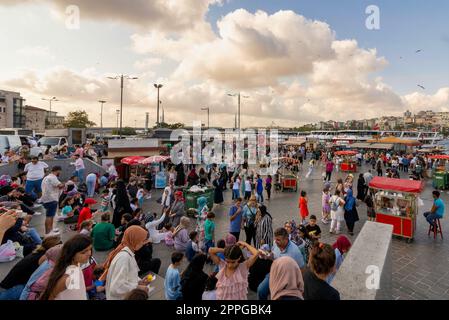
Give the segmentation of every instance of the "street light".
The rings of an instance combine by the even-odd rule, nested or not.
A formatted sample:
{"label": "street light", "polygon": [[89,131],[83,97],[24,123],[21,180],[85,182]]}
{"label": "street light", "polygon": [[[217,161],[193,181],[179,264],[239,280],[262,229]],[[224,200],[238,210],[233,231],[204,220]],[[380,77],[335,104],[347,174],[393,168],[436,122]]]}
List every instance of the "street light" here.
{"label": "street light", "polygon": [[122,129],[123,111],[123,89],[124,79],[133,80],[139,79],[136,77],[129,77],[131,76],[121,74],[113,77],[106,77],[109,79],[116,80],[120,79],[121,86],[120,107],[120,128],[119,133],[121,139],[122,137]]}
{"label": "street light", "polygon": [[103,104],[107,102],[104,100],[98,100],[100,101],[97,101],[101,103],[101,137],[103,140]]}
{"label": "street light", "polygon": [[119,122],[119,116],[121,112],[120,113],[120,109],[117,109],[116,112],[117,115],[116,126],[118,132]]}
{"label": "street light", "polygon": [[237,96],[238,98],[238,128],[240,131],[241,127],[241,111],[240,113],[241,107],[241,98],[251,98],[248,96],[242,96],[240,92],[237,94],[229,94],[227,95],[233,97]]}
{"label": "street light", "polygon": [[53,98],[42,98],[42,100],[47,101],[49,101],[49,110],[51,113],[52,105],[52,101],[60,101],[55,97],[51,97]]}
{"label": "street light", "polygon": [[209,130],[210,126],[210,121],[209,123],[210,115],[210,108],[208,107],[203,107],[205,108],[201,108],[201,110],[206,111],[207,111],[207,127]]}
{"label": "street light", "polygon": [[160,98],[160,89],[164,86],[161,84],[154,84],[154,86],[157,90],[157,127],[161,126],[160,125],[159,113],[160,101],[159,96]]}

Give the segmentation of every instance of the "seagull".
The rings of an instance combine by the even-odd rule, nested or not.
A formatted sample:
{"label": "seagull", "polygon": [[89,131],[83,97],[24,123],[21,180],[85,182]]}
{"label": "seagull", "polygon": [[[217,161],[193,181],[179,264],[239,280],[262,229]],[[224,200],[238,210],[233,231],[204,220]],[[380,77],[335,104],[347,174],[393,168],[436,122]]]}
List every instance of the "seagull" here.
{"label": "seagull", "polygon": [[415,52],[416,53],[418,53],[422,51],[421,49],[420,49]]}
{"label": "seagull", "polygon": [[399,59],[403,59],[402,55],[401,57],[400,55]]}
{"label": "seagull", "polygon": [[425,87],[421,85],[416,85],[419,87],[423,89],[424,91],[425,89]]}

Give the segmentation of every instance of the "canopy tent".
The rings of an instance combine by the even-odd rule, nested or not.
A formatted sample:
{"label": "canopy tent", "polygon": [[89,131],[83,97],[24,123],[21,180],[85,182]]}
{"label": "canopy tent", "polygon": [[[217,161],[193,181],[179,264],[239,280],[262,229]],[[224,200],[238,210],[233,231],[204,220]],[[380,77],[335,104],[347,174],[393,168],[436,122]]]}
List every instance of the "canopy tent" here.
{"label": "canopy tent", "polygon": [[433,155],[428,157],[431,159],[440,160],[449,160],[449,155]]}
{"label": "canopy tent", "polygon": [[145,158],[141,156],[129,156],[124,158],[120,161],[122,164],[131,165],[137,165],[141,163],[139,162],[145,159]]}
{"label": "canopy tent", "polygon": [[369,187],[374,188],[380,189],[384,190],[397,191],[412,193],[421,193],[424,187],[424,183],[421,181],[402,179],[398,179],[382,177],[375,177],[370,181]]}
{"label": "canopy tent", "polygon": [[351,145],[352,148],[363,149],[377,149],[388,150],[393,149],[393,144],[381,143],[355,143]]}
{"label": "canopy tent", "polygon": [[155,163],[158,163],[168,161],[166,160],[170,159],[170,156],[163,156],[159,155],[157,156],[153,156],[143,159],[138,163],[144,165]]}
{"label": "canopy tent", "polygon": [[359,153],[357,151],[349,150],[341,150],[343,151],[339,151],[335,152],[335,155],[340,156],[353,156]]}
{"label": "canopy tent", "polygon": [[283,145],[294,146],[298,146],[302,145],[306,143],[306,139],[302,138],[296,138],[292,137],[287,140],[281,143]]}
{"label": "canopy tent", "polygon": [[392,144],[396,144],[410,146],[420,146],[421,144],[419,141],[415,140],[409,140],[396,137],[387,137],[385,138],[379,139],[375,139],[369,140],[366,142],[373,143]]}

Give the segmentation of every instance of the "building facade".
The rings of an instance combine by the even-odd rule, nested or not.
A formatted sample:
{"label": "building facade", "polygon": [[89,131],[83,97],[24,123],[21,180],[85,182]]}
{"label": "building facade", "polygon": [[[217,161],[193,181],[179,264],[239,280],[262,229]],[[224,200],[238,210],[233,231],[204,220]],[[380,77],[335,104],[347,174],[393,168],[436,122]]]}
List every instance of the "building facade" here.
{"label": "building facade", "polygon": [[25,117],[24,102],[26,100],[21,97],[20,93],[10,91],[0,90],[0,126],[10,128],[23,128],[25,125]]}
{"label": "building facade", "polygon": [[45,128],[47,111],[44,109],[26,105],[24,108],[25,112],[25,124],[24,128],[27,129],[35,130],[37,132],[44,132]]}
{"label": "building facade", "polygon": [[58,117],[57,112],[51,111],[46,111],[46,123],[45,127],[48,129],[57,129],[64,128],[64,123],[65,119],[63,116],[59,116]]}

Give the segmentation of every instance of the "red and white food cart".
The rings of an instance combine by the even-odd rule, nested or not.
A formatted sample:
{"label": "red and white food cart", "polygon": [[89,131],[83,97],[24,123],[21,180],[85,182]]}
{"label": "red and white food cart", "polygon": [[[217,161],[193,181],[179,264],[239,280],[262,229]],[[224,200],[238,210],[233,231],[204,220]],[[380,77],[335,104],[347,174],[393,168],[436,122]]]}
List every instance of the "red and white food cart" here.
{"label": "red and white food cart", "polygon": [[393,226],[393,235],[405,238],[409,241],[413,239],[416,228],[416,217],[418,213],[418,209],[417,200],[424,187],[424,183],[421,181],[380,177],[374,177],[369,184],[369,188],[373,195],[375,214],[376,212],[376,222],[390,224]]}
{"label": "red and white food cart", "polygon": [[344,150],[342,151],[338,151],[334,153],[335,156],[339,156],[343,158],[342,162],[340,164],[340,170],[343,172],[356,172],[357,170],[357,163],[358,162],[354,161],[354,156],[359,152],[355,151],[349,150]]}

